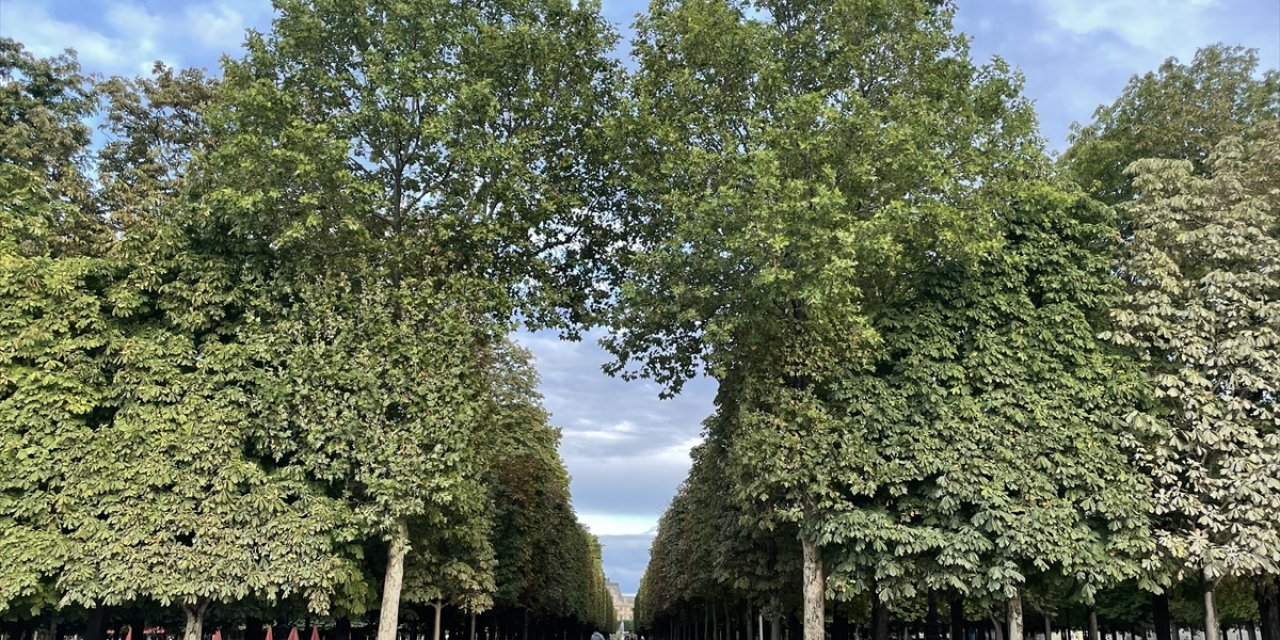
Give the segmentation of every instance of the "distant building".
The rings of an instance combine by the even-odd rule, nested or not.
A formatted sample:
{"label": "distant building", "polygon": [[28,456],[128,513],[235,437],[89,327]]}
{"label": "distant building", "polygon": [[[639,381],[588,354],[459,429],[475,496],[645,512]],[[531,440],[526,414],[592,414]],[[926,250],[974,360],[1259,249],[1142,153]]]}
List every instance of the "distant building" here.
{"label": "distant building", "polygon": [[615,582],[607,582],[606,585],[614,607],[617,620],[631,622],[633,619],[635,599],[634,595],[622,595],[619,584]]}

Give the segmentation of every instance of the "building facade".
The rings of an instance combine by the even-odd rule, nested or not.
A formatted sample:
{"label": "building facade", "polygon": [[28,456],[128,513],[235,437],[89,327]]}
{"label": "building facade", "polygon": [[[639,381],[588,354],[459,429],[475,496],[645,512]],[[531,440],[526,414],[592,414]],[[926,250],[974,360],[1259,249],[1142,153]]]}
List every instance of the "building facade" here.
{"label": "building facade", "polygon": [[[629,623],[633,621],[635,599],[633,595],[622,595],[619,583],[613,582],[607,582],[606,585],[614,607],[617,620]],[[631,629],[631,624],[627,624],[627,628]]]}

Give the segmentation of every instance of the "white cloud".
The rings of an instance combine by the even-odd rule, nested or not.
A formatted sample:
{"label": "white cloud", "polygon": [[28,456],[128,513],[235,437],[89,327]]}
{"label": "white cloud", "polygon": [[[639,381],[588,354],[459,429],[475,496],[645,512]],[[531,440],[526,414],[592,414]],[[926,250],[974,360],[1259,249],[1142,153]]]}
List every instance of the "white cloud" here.
{"label": "white cloud", "polygon": [[189,65],[216,68],[221,54],[239,52],[246,28],[267,26],[272,10],[269,0],[228,0],[148,6],[132,0],[105,1],[97,11],[85,11],[73,6],[79,13],[55,10],[56,1],[45,4],[24,2],[0,2],[0,33],[19,41],[35,55],[43,57],[57,54],[68,48],[76,50],[82,67],[88,72],[109,75],[127,75],[148,74],[157,59],[173,67]]}
{"label": "white cloud", "polygon": [[133,71],[132,59],[120,44],[105,35],[81,24],[62,21],[51,16],[41,7],[25,3],[0,2],[0,33],[20,42],[36,56],[45,57],[56,55],[68,48],[75,48],[83,65],[87,70],[114,72]]}
{"label": "white cloud", "polygon": [[1151,51],[1158,51],[1162,57],[1172,53],[1181,55],[1186,52],[1169,52],[1170,45],[1193,48],[1201,44],[1204,36],[1201,28],[1208,14],[1218,8],[1219,0],[1039,0],[1038,5],[1061,29],[1079,34],[1107,31],[1114,33],[1131,45]]}
{"label": "white cloud", "polygon": [[68,48],[74,49],[84,70],[90,73],[135,75],[148,73],[156,59],[175,66],[182,63],[176,49],[161,45],[159,38],[172,32],[176,25],[167,24],[162,17],[131,3],[111,4],[102,15],[102,23],[95,28],[83,23],[61,20],[49,14],[43,7],[14,3],[0,3],[0,20],[4,35],[18,40],[35,55],[43,57],[57,54]]}
{"label": "white cloud", "polygon": [[154,47],[153,39],[166,27],[164,19],[158,15],[152,14],[145,9],[135,4],[125,2],[110,5],[105,14],[105,21],[117,34],[128,37],[138,42],[139,48]]}
{"label": "white cloud", "polygon": [[594,534],[598,536],[643,536],[656,529],[658,517],[647,515],[618,514],[583,512],[578,514],[579,520]]}
{"label": "white cloud", "polygon": [[701,379],[688,384],[683,395],[671,400],[658,400],[659,387],[648,381],[626,382],[604,375],[599,366],[610,358],[596,343],[599,333],[593,332],[577,343],[561,341],[555,334],[518,332],[512,337],[532,351],[542,382],[541,389],[553,423],[562,427],[561,453],[571,478],[571,493],[580,519],[603,541],[605,569],[611,578],[622,582],[624,590],[633,589],[647,561],[648,551],[658,520],[691,467],[690,450],[701,441],[701,421],[713,411],[714,383]]}
{"label": "white cloud", "polygon": [[692,461],[691,456],[691,450],[696,446],[702,443],[703,439],[701,436],[695,436],[683,440],[665,447],[652,458],[657,462],[675,465],[691,465]]}
{"label": "white cloud", "polygon": [[185,15],[185,23],[197,40],[207,48],[226,50],[237,48],[242,42],[248,21],[237,9],[225,4],[214,5],[193,5],[186,8]]}

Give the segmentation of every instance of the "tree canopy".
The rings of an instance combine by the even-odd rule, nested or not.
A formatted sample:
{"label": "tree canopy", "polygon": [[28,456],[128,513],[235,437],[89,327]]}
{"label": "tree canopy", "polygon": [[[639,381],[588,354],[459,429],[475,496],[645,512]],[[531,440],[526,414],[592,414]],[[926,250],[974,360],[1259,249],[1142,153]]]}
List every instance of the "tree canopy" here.
{"label": "tree canopy", "polygon": [[951,2],[935,0],[655,0],[636,18],[629,62],[617,59],[618,34],[595,0],[274,0],[274,21],[215,71],[156,66],[144,77],[99,78],[80,69],[73,52],[42,59],[0,38],[0,635],[83,623],[84,640],[105,640],[105,624],[183,626],[186,640],[224,624],[256,640],[266,624],[318,623],[337,640],[417,638],[425,621],[435,639],[576,640],[618,624],[606,585],[600,540],[577,519],[557,430],[518,331],[550,328],[569,340],[604,325],[609,374],[652,379],[667,397],[701,375],[719,385],[687,478],[662,517],[636,604],[637,622],[654,640],[757,640],[802,632],[805,640],[887,639],[892,619],[904,637],[943,637],[938,603],[950,601],[952,640],[979,624],[1020,640],[1032,624],[1097,627],[1199,625],[1215,640],[1225,624],[1262,624],[1264,640],[1280,639],[1280,75],[1251,50],[1218,44],[1132,80],[1113,104],[1101,106],[1056,161],[1046,149],[1020,73],[1001,60],[974,61]]}

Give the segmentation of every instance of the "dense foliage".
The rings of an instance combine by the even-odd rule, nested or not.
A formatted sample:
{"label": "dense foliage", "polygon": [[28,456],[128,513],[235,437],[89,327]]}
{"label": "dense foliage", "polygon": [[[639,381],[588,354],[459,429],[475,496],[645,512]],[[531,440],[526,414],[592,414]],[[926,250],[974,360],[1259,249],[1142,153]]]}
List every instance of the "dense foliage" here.
{"label": "dense foliage", "polygon": [[[225,79],[158,66],[151,77],[98,82],[82,75],[72,56],[36,60],[14,41],[3,40],[4,102],[0,383],[2,473],[0,477],[0,619],[19,624],[84,617],[89,638],[100,634],[104,615],[171,623],[178,609],[190,639],[202,637],[205,618],[243,620],[252,638],[266,621],[322,616],[345,629],[381,618],[378,633],[396,634],[399,604],[434,607],[437,634],[466,614],[491,633],[517,634],[514,615],[543,633],[607,629],[614,623],[596,539],[578,523],[529,357],[505,339],[512,315],[574,332],[596,304],[574,281],[605,267],[554,250],[597,218],[582,191],[608,188],[591,160],[569,160],[513,178],[496,173],[512,147],[505,131],[488,144],[494,156],[478,156],[475,136],[529,113],[493,113],[476,92],[527,69],[526,59],[462,56],[436,70],[452,92],[459,77],[472,77],[477,89],[445,96],[415,82],[395,88],[416,110],[390,125],[383,100],[387,79],[368,67],[340,77],[378,80],[349,104],[317,103],[320,77],[287,75],[314,66],[311,20],[358,19],[369,6],[281,4],[274,32],[252,38],[247,58],[229,62]],[[412,31],[431,23],[449,48],[467,47],[476,33],[518,41],[557,33],[597,54],[612,38],[593,8],[533,4],[462,12],[447,26],[422,18]],[[598,55],[600,66],[577,79],[534,79],[530,92],[560,81],[598,87],[600,96],[566,88],[563,113],[527,127],[531,155],[555,155],[545,131],[594,130],[607,105],[613,63]],[[86,119],[98,112],[109,142],[92,151]],[[444,194],[493,176],[480,198]],[[463,168],[465,172],[433,184],[424,176]],[[365,36],[390,36],[396,19]],[[440,121],[423,124],[422,114],[440,110]],[[596,242],[574,242],[577,251],[595,251]]]}
{"label": "dense foliage", "polygon": [[430,630],[434,638],[576,640],[616,625],[597,540],[577,519],[531,357],[507,336],[515,327],[552,328],[571,338],[603,322],[614,374],[655,379],[669,396],[700,374],[720,385],[689,475],[663,516],[635,608],[642,632],[663,640],[853,637],[942,635],[940,605],[949,605],[952,640],[972,629],[1020,640],[1029,628],[1148,629],[1167,640],[1173,627],[1262,626],[1264,640],[1280,639],[1280,71],[1259,69],[1257,52],[1217,45],[1131,81],[1115,104],[1100,107],[1055,163],[1045,150],[1019,74],[1001,61],[973,62],[949,1],[923,0],[657,0],[636,20],[631,69],[611,57],[619,38],[592,0],[276,0],[272,29],[248,34],[243,57],[225,59],[221,74],[156,66],[149,77],[98,79],[83,74],[72,53],[42,60],[0,38],[0,631],[73,626],[100,640],[107,625],[184,627],[187,640],[224,625],[259,640],[265,624],[314,622],[339,639]]}
{"label": "dense foliage", "polygon": [[[1076,132],[1058,176],[1036,139],[1015,79],[996,67],[964,73],[964,45],[948,43],[949,7],[935,3],[706,2],[657,3],[640,24],[634,85],[639,122],[628,177],[649,236],[622,289],[613,343],[618,370],[655,378],[675,390],[700,368],[719,382],[718,410],[688,479],[664,517],[640,594],[642,628],[671,639],[759,631],[738,616],[763,613],[770,626],[852,635],[851,619],[884,638],[888,619],[938,624],[936,601],[952,600],[953,634],[989,618],[1012,637],[1021,637],[1024,604],[1044,625],[1150,624],[1165,638],[1171,622],[1218,631],[1221,625],[1264,623],[1264,634],[1275,633],[1278,488],[1274,307],[1280,275],[1270,248],[1278,236],[1274,147],[1280,92],[1275,70],[1259,74],[1256,52],[1216,46],[1132,82],[1122,98]],[[1231,584],[1231,620],[1216,619],[1215,587]],[[808,590],[809,571],[826,567],[819,592]],[[724,606],[723,630],[699,616]],[[799,50],[830,55],[786,57],[789,43]],[[911,63],[866,67],[897,55]]]}

